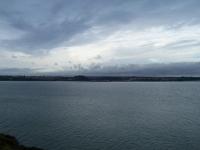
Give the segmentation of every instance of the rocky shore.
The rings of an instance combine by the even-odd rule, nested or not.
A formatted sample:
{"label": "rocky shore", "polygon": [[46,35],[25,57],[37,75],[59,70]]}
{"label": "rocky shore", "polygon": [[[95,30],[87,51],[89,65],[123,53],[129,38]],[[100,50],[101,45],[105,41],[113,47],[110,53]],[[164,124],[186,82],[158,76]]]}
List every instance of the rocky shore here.
{"label": "rocky shore", "polygon": [[43,149],[32,147],[27,147],[20,144],[18,142],[16,138],[12,136],[3,134],[0,134],[0,150],[41,150]]}

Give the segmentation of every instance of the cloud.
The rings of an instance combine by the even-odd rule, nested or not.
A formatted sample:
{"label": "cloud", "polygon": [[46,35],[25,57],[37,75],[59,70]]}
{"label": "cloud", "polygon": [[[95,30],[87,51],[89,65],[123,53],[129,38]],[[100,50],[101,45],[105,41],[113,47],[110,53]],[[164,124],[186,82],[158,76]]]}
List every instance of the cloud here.
{"label": "cloud", "polygon": [[[40,70],[31,70],[23,68],[24,69],[19,69],[15,68],[7,69],[6,72],[13,73],[18,73],[18,75],[22,75],[27,73],[29,76],[29,73],[36,75],[60,75],[69,76],[78,75],[99,76],[200,76],[200,63],[189,62],[185,63],[181,63],[154,63],[142,65],[135,64],[131,64],[120,66],[103,66],[100,64],[95,64],[95,63],[90,65],[89,68],[85,68],[80,64],[74,65],[72,70],[68,70],[48,72],[40,72]],[[0,70],[2,72],[5,74],[5,70]]]}
{"label": "cloud", "polygon": [[26,68],[20,68],[22,69],[16,68],[7,68],[5,69],[0,69],[0,74],[3,75],[31,75],[35,74],[34,70]]}
{"label": "cloud", "polygon": [[[73,1],[69,0],[52,1],[54,0],[46,1],[47,0],[41,1],[37,0],[33,1],[29,1],[23,0],[19,2],[15,0],[13,1],[7,0],[9,1],[1,2],[1,13],[0,18],[7,23],[9,27],[17,33],[21,31],[21,35],[16,39],[12,39],[12,32],[9,39],[3,40],[1,42],[8,50],[16,49],[20,51],[30,52],[35,51],[52,49],[62,44],[68,44],[67,42],[71,40],[76,34],[80,35],[92,28],[96,26],[101,26],[105,28],[111,25],[116,27],[133,21],[135,27],[142,26],[146,27],[156,25],[166,25],[175,24],[180,22],[189,23],[187,22],[197,21],[199,17],[198,4],[199,2],[194,0],[188,1],[160,1],[154,0],[150,1],[146,0],[137,1],[139,0],[130,1],[114,0],[110,1],[102,0],[88,0],[84,1],[76,0]],[[196,15],[192,15],[195,11]]]}
{"label": "cloud", "polygon": [[80,70],[102,68],[107,68],[111,63],[113,67],[120,66],[126,66],[130,64],[134,64],[138,65],[156,63],[167,63],[200,62],[200,54],[199,50],[200,46],[200,12],[199,8],[200,2],[199,0],[128,0],[83,0],[41,0],[21,0],[20,2],[15,0],[0,1],[0,68],[29,68],[37,72],[52,72]]}
{"label": "cloud", "polygon": [[78,72],[73,73],[75,74],[79,74],[99,76],[103,75],[106,76],[120,76],[118,75],[125,76],[200,76],[200,63],[171,63],[167,64],[161,63],[151,63],[153,64],[149,64],[141,65],[133,64],[121,66],[111,66],[103,67],[96,65],[94,68],[92,65],[90,69]]}

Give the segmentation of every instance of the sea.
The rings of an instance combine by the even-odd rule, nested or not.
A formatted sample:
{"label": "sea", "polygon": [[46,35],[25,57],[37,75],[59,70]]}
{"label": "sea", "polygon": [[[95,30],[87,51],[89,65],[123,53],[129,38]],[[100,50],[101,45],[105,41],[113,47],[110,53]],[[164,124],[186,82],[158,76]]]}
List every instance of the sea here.
{"label": "sea", "polygon": [[33,146],[42,148],[46,150],[200,150],[200,82],[68,82],[10,81],[0,82],[0,133],[9,134],[16,137],[22,145]]}

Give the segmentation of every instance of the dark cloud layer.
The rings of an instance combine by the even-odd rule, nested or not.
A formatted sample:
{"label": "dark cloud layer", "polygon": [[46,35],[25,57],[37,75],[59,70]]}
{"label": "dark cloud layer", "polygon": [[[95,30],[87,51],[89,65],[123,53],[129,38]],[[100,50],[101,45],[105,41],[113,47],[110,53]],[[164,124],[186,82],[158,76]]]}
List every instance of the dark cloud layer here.
{"label": "dark cloud layer", "polygon": [[[110,25],[119,26],[125,24],[128,22],[134,22],[135,28],[142,27],[144,28],[148,26],[157,25],[171,25],[177,22],[188,23],[195,23],[199,22],[200,10],[199,11],[200,0],[134,0],[92,0],[61,0],[57,1],[53,0],[36,0],[32,1],[22,0],[20,2],[17,0],[0,1],[0,20],[5,23],[11,28],[23,33],[21,36],[15,39],[0,40],[1,45],[9,50],[15,50],[28,52],[28,53],[40,51],[42,49],[51,49],[63,44],[67,45],[72,38],[76,35],[79,35],[81,40],[81,34],[93,27],[98,26],[112,26]],[[80,42],[77,41],[76,44]]]}
{"label": "dark cloud layer", "polygon": [[80,66],[82,65],[77,65],[78,68],[79,66],[79,70],[73,71],[49,72],[45,72],[41,73],[31,69],[25,68],[20,69],[16,68],[4,69],[0,69],[0,74],[5,75],[62,75],[66,76],[73,75],[83,75],[104,76],[200,76],[200,63],[171,63],[169,64],[156,64],[138,65],[134,65],[118,66],[102,67],[97,65],[89,68],[90,69],[85,69]]}
{"label": "dark cloud layer", "polygon": [[159,64],[152,64],[140,65],[134,64],[136,65],[117,66],[103,67],[97,67],[95,70],[94,68],[90,70],[80,72],[87,75],[119,75],[142,76],[200,76],[200,63],[173,63],[165,64],[161,63]]}
{"label": "dark cloud layer", "polygon": [[4,69],[0,69],[0,75],[31,75],[35,74],[33,69],[25,68],[20,68],[22,69],[16,68],[8,68]]}

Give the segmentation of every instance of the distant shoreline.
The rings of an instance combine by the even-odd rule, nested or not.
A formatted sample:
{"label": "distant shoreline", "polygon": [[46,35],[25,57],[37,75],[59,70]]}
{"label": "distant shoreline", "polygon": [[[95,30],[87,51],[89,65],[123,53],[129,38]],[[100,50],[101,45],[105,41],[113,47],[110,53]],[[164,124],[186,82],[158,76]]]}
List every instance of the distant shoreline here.
{"label": "distant shoreline", "polygon": [[182,81],[200,81],[200,77],[164,77],[140,76],[83,76],[81,75],[69,77],[70,76],[13,76],[7,75],[9,76],[4,75],[0,75],[0,81],[77,81],[96,82],[164,82],[177,81],[181,82]]}

